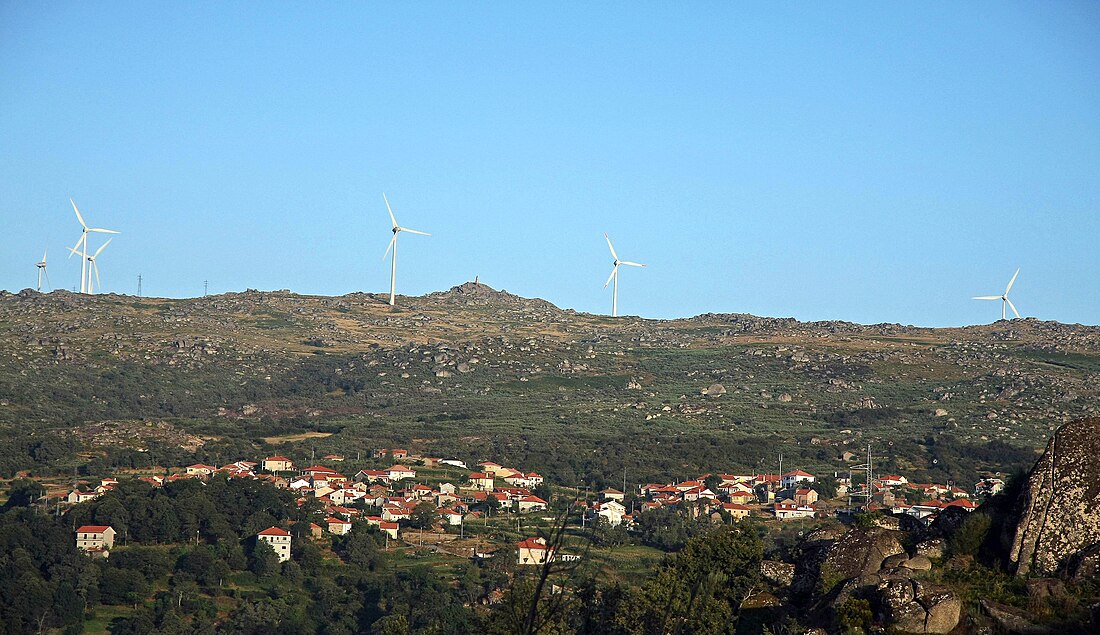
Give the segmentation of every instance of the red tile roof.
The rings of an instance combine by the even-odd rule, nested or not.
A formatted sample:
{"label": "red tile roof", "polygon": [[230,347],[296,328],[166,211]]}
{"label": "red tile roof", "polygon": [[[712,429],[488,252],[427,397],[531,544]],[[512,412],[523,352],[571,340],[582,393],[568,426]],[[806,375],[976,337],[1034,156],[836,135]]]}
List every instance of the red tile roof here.
{"label": "red tile roof", "polygon": [[85,525],[80,527],[75,531],[78,533],[101,533],[111,528],[110,526],[90,525]]}
{"label": "red tile roof", "polygon": [[291,536],[289,532],[283,529],[276,527],[271,527],[262,531],[257,535],[264,536],[281,536],[286,537]]}
{"label": "red tile roof", "polygon": [[543,539],[539,538],[528,538],[528,539],[518,542],[517,547],[521,549],[536,550],[546,550],[547,548]]}

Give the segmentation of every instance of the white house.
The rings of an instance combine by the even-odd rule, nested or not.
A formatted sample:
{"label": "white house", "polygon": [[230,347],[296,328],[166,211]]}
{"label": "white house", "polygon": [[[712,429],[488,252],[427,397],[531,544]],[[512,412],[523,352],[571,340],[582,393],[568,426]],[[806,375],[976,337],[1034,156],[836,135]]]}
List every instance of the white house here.
{"label": "white house", "polygon": [[816,506],[812,504],[799,504],[790,499],[774,503],[774,512],[777,519],[781,520],[785,520],[814,517],[816,513]]}
{"label": "white house", "polygon": [[781,480],[781,485],[783,489],[790,489],[799,483],[804,481],[812,484],[816,480],[813,475],[801,470],[795,470],[782,475]]}
{"label": "white house", "polygon": [[386,470],[388,477],[391,482],[394,482],[406,479],[414,479],[416,475],[415,471],[403,465],[397,464]]}
{"label": "white house", "polygon": [[86,491],[74,490],[69,493],[66,499],[68,503],[74,504],[96,499],[100,494],[93,491]]}
{"label": "white house", "polygon": [[475,489],[480,491],[491,492],[494,488],[494,477],[488,473],[482,472],[474,472],[469,475],[470,486]]}
{"label": "white house", "polygon": [[276,472],[292,470],[293,468],[293,462],[289,459],[282,456],[274,456],[263,459],[262,464],[262,469],[269,472]]}
{"label": "white house", "polygon": [[548,505],[546,501],[534,495],[528,495],[518,500],[518,508],[519,512],[523,513],[535,511],[542,511],[546,510]]}
{"label": "white house", "polygon": [[116,533],[112,527],[96,525],[83,525],[76,530],[76,545],[77,549],[96,557],[107,557],[109,551],[113,546]]}
{"label": "white house", "polygon": [[887,475],[883,476],[880,476],[878,480],[883,487],[895,487],[907,485],[908,481],[906,477],[898,475]]}
{"label": "white house", "polygon": [[626,509],[619,501],[610,500],[596,505],[597,512],[597,516],[604,519],[612,526],[617,526],[622,524]]}
{"label": "white house", "polygon": [[257,536],[257,540],[267,542],[275,552],[280,562],[285,562],[289,560],[291,555],[291,534],[285,530],[274,526],[260,532]]}
{"label": "white house", "polygon": [[549,550],[545,539],[540,537],[535,537],[524,540],[517,543],[518,553],[517,563],[521,565],[540,565],[545,563],[548,557],[552,557]]}

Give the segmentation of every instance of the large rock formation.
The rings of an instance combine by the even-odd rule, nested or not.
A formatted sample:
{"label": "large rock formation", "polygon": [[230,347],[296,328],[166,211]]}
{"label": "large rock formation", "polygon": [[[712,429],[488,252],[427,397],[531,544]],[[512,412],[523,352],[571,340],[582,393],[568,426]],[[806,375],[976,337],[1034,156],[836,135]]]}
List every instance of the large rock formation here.
{"label": "large rock formation", "polygon": [[1061,427],[1050,441],[1044,453],[1031,471],[1021,496],[1019,518],[1016,524],[1009,557],[1019,575],[1031,573],[1054,574],[1068,566],[1077,554],[1100,542],[1100,418],[1090,418],[1071,422]]}
{"label": "large rock formation", "polygon": [[827,592],[838,583],[853,578],[872,575],[880,571],[886,558],[899,554],[906,553],[894,532],[877,528],[866,529],[854,527],[837,540],[828,550],[819,570],[819,590]]}
{"label": "large rock formation", "polygon": [[941,634],[950,633],[959,623],[962,606],[960,598],[946,587],[924,583],[920,581],[901,578],[891,578],[880,583],[877,588],[879,602],[891,627],[899,632],[925,634]]}

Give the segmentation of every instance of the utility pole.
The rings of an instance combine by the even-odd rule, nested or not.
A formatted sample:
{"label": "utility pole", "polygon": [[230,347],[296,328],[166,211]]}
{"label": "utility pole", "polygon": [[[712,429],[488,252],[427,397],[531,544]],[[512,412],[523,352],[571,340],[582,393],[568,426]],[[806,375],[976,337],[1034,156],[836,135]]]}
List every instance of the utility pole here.
{"label": "utility pole", "polygon": [[142,275],[140,274],[138,275],[137,286],[137,295],[138,297],[142,297]]}
{"label": "utility pole", "polygon": [[208,295],[208,280],[204,280],[204,293],[203,295],[204,297]]}
{"label": "utility pole", "polygon": [[[851,499],[853,496],[865,498],[865,507],[870,505],[872,501],[873,464],[872,447],[870,442],[867,447],[867,454],[866,463],[861,465],[852,466],[849,471],[849,511],[851,507]],[[851,479],[851,471],[865,471],[864,491],[858,494],[852,494],[851,490],[854,484]]]}

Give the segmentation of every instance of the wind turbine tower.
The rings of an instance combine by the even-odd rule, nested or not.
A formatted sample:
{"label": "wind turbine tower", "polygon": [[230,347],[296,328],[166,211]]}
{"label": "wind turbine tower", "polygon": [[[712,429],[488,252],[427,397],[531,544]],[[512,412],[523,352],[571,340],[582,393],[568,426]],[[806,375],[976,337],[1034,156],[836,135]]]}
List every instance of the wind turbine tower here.
{"label": "wind turbine tower", "polygon": [[[91,293],[87,286],[90,286],[90,273],[87,268],[88,257],[87,252],[87,239],[89,233],[119,234],[119,232],[111,230],[99,228],[89,228],[85,222],[74,201],[70,197],[70,200],[78,221],[82,228],[82,233],[78,242],[70,251],[70,258],[75,254],[81,255],[81,280],[80,293]],[[78,253],[77,248],[81,249]]]}
{"label": "wind turbine tower", "polygon": [[[94,292],[94,288],[101,287],[99,271],[96,259],[113,239],[108,240],[102,245],[92,255],[82,256],[86,259],[90,266],[88,269],[86,288],[82,279],[82,287],[86,289],[86,293],[91,294]],[[92,277],[93,271],[95,276],[95,285],[93,288]],[[70,249],[71,255],[79,253],[74,249]]]}
{"label": "wind turbine tower", "polygon": [[613,281],[613,304],[612,317],[617,317],[617,300],[618,278],[619,266],[623,265],[639,267],[645,267],[647,265],[628,261],[623,261],[619,259],[607,233],[603,234],[613,257],[613,268],[607,282],[605,282],[604,289]]}
{"label": "wind turbine tower", "polygon": [[38,276],[37,287],[37,291],[41,292],[42,284],[42,280],[44,276],[48,285],[50,284],[47,269],[47,260],[48,246],[44,252],[42,260],[36,264]]}
{"label": "wind turbine tower", "polygon": [[1021,317],[1016,308],[1008,297],[1008,294],[1012,287],[1020,271],[1019,267],[1010,280],[1003,294],[996,296],[979,296],[972,298],[976,300],[984,300],[993,301],[1000,300],[1002,303],[1002,309],[1001,320],[1006,320],[1006,307],[1011,308],[1017,319]]}
{"label": "wind turbine tower", "polygon": [[383,259],[392,252],[389,305],[393,306],[395,302],[396,261],[397,241],[399,233],[406,232],[419,235],[429,236],[432,234],[399,226],[392,211],[385,194],[383,193],[384,200],[391,219],[393,235],[385,253]]}

